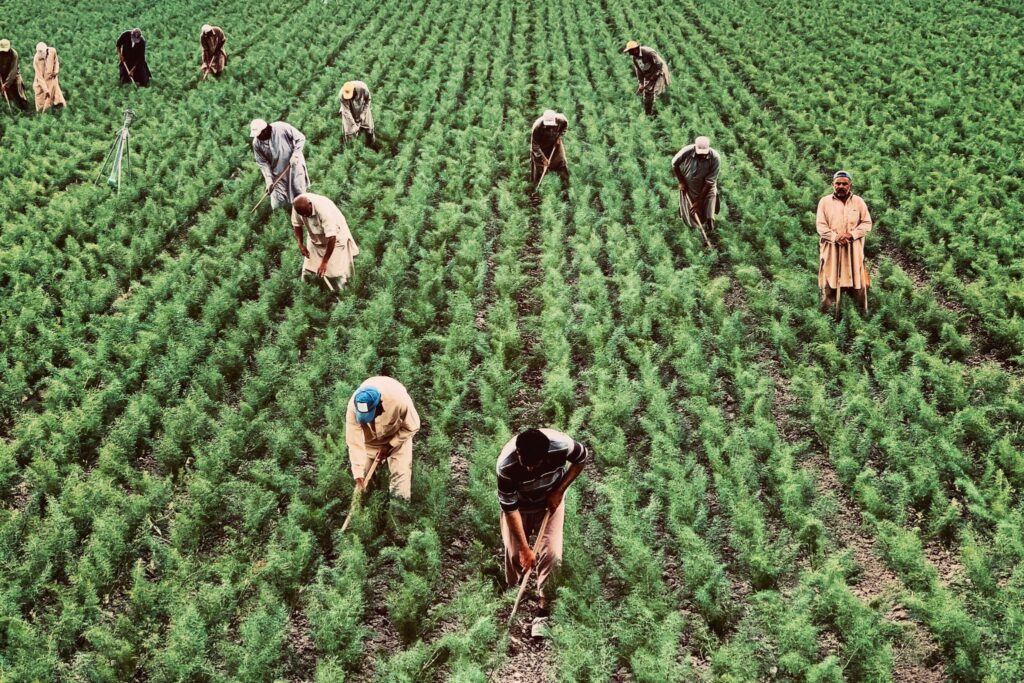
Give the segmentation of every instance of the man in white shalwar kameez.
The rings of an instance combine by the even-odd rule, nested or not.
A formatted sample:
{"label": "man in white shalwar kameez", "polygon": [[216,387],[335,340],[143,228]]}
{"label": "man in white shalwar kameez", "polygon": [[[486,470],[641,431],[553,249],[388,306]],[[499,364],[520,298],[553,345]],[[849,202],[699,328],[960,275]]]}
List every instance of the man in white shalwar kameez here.
{"label": "man in white shalwar kameez", "polygon": [[[307,272],[314,273],[319,277],[328,279],[334,283],[333,287],[338,291],[352,275],[355,256],[360,253],[343,215],[336,205],[327,197],[307,192],[296,197],[292,205],[291,220],[299,250],[304,258],[301,274],[304,279]],[[307,237],[303,243],[304,229]]]}
{"label": "man in white shalwar kameez", "polygon": [[254,119],[250,125],[250,134],[254,156],[265,181],[267,189],[271,191],[271,205],[273,209],[290,207],[296,197],[306,191],[309,185],[309,179],[303,151],[306,138],[300,131],[286,122],[280,121],[268,124],[264,119]]}

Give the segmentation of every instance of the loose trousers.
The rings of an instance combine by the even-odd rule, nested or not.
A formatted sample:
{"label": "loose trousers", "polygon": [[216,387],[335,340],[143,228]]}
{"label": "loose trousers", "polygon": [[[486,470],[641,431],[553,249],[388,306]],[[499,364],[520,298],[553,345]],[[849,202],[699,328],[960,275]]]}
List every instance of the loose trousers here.
{"label": "loose trousers", "polygon": [[[387,462],[390,474],[389,490],[391,495],[409,501],[411,497],[412,444],[413,439],[409,438],[387,458]],[[375,458],[382,448],[368,445],[367,450]]]}
{"label": "loose trousers", "polygon": [[[563,550],[563,527],[565,506],[564,502],[553,512],[546,528],[545,537],[536,558],[537,583],[539,591],[551,597],[550,593],[545,592],[545,585],[548,579],[561,563]],[[510,585],[518,584],[523,574],[518,555],[520,547],[517,539],[513,536],[506,520],[506,516],[503,512],[500,516],[500,526],[504,550],[504,568],[506,581]],[[538,532],[545,513],[545,508],[536,511],[520,512],[528,542]]]}

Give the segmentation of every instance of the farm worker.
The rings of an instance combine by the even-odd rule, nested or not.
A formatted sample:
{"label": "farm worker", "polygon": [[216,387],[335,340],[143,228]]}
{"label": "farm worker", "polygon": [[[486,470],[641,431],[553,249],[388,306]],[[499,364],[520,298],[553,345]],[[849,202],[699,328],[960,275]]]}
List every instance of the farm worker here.
{"label": "farm worker", "polygon": [[24,110],[28,109],[28,103],[19,66],[19,57],[17,52],[12,48],[9,40],[3,38],[0,42],[0,89],[10,110],[10,104]]}
{"label": "farm worker", "polygon": [[671,163],[672,171],[677,180],[680,197],[680,212],[683,219],[690,228],[698,228],[697,218],[703,224],[713,227],[714,216],[718,209],[718,189],[717,184],[720,168],[720,154],[711,148],[709,138],[705,136],[697,136],[693,143],[682,148],[673,158]]}
{"label": "farm worker", "polygon": [[[302,273],[304,279],[306,272],[313,272],[319,277],[335,279],[338,290],[350,277],[353,270],[353,259],[359,252],[342,213],[330,199],[321,195],[307,192],[297,196],[292,205],[291,221],[300,252],[304,258]],[[303,240],[303,228],[307,234],[305,244]]]}
{"label": "farm worker", "polygon": [[818,283],[821,290],[823,311],[834,305],[837,312],[842,290],[851,290],[866,314],[867,311],[867,290],[870,285],[870,276],[865,265],[864,250],[864,239],[873,226],[867,205],[861,197],[852,193],[852,177],[848,172],[840,170],[833,175],[833,193],[821,198],[818,204],[816,224],[819,241],[819,266]]}
{"label": "farm worker", "polygon": [[548,171],[560,171],[567,175],[568,171],[563,142],[563,137],[567,129],[567,118],[562,114],[548,108],[532,125],[530,139],[531,159],[531,181],[538,184],[546,167]]}
{"label": "farm worker", "polygon": [[205,23],[201,29],[200,41],[202,52],[202,64],[201,69],[204,78],[209,75],[219,78],[227,64],[227,56],[224,48],[226,41],[226,37],[222,29]]}
{"label": "farm worker", "polygon": [[151,75],[145,56],[146,44],[140,28],[134,28],[129,31],[125,31],[119,37],[116,43],[119,61],[119,75],[121,84],[133,83],[139,86],[145,87],[150,85]]}
{"label": "farm worker", "polygon": [[[553,581],[547,581],[560,565],[562,557],[564,511],[563,498],[566,490],[582,471],[588,456],[588,447],[563,433],[547,428],[525,430],[507,442],[497,458],[497,495],[501,510],[500,528],[504,551],[504,568],[506,581],[511,585],[518,584],[524,572],[536,563],[541,615],[545,617],[554,593]],[[538,554],[534,554],[529,542],[529,535],[537,533],[547,512],[551,513]]]}
{"label": "farm worker", "polygon": [[351,470],[357,486],[365,488],[364,474],[368,471],[372,458],[387,459],[390,474],[390,494],[407,502],[411,496],[412,437],[420,428],[420,419],[412,400],[404,386],[392,377],[376,376],[367,379],[359,385],[348,404],[346,416],[346,442],[348,447]]}
{"label": "farm worker", "polygon": [[363,81],[355,80],[344,83],[339,93],[340,106],[338,112],[342,120],[343,136],[343,141],[347,141],[361,132],[365,134],[371,146],[375,143],[374,123],[371,105],[371,94],[367,85]]}
{"label": "farm worker", "polygon": [[37,112],[43,112],[54,106],[62,107],[67,105],[59,84],[58,76],[60,68],[59,58],[55,49],[41,42],[37,44],[33,65],[35,73],[33,87]]}
{"label": "farm worker", "polygon": [[280,121],[270,124],[261,119],[254,119],[250,125],[250,134],[254,156],[266,183],[266,188],[271,191],[271,205],[273,209],[281,207],[289,208],[296,197],[306,191],[309,181],[303,150],[306,138],[299,130],[287,123]]}
{"label": "farm worker", "polygon": [[655,113],[655,99],[662,94],[672,80],[667,64],[653,48],[642,46],[636,40],[629,40],[623,51],[632,57],[634,72],[638,82],[637,95],[643,94],[645,113],[650,116]]}

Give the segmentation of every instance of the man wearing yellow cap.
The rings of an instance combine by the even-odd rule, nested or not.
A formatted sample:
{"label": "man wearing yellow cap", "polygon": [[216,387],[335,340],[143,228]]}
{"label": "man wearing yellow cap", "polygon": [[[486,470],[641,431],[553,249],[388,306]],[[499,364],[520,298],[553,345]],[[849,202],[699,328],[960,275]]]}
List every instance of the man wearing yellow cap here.
{"label": "man wearing yellow cap", "polygon": [[554,171],[562,173],[564,178],[568,176],[567,162],[563,142],[563,137],[567,129],[567,119],[564,115],[548,108],[532,125],[530,139],[531,156],[532,160],[531,169],[531,182],[538,185],[545,172],[545,168],[548,172]]}
{"label": "man wearing yellow cap", "polygon": [[19,57],[17,53],[12,47],[10,41],[6,39],[0,39],[0,91],[6,103],[6,109],[11,110],[15,107],[27,111],[28,103],[19,66]]}
{"label": "man wearing yellow cap", "polygon": [[375,135],[371,104],[371,94],[369,88],[364,82],[357,80],[345,82],[339,94],[340,106],[338,113],[342,120],[343,134],[343,141],[347,141],[359,133],[363,132],[372,148],[375,144]]}
{"label": "man wearing yellow cap", "polygon": [[671,76],[666,63],[653,48],[642,46],[636,40],[629,40],[623,51],[632,57],[634,72],[638,82],[637,95],[643,95],[645,112],[649,117],[655,113],[655,99],[662,95],[667,86],[671,83]]}
{"label": "man wearing yellow cap", "polygon": [[357,486],[365,489],[364,477],[370,466],[371,458],[387,460],[390,473],[390,494],[407,501],[411,498],[412,437],[420,428],[420,419],[412,400],[404,386],[395,379],[383,375],[367,378],[357,389],[348,404],[346,415],[346,442],[348,447],[351,470]]}
{"label": "man wearing yellow cap", "polygon": [[54,106],[61,107],[65,106],[66,102],[59,84],[58,77],[60,66],[59,58],[55,49],[41,42],[36,45],[36,52],[33,60],[34,76],[33,88],[37,112],[43,112]]}
{"label": "man wearing yellow cap", "polygon": [[200,39],[202,52],[202,64],[201,69],[204,80],[208,75],[212,75],[216,78],[220,77],[227,63],[227,56],[225,50],[226,36],[221,28],[207,24],[202,26]]}
{"label": "man wearing yellow cap", "polygon": [[821,292],[822,309],[827,311],[830,306],[838,314],[842,291],[849,290],[855,297],[859,306],[867,313],[867,291],[870,284],[870,275],[865,265],[864,242],[873,225],[868,208],[861,197],[852,193],[852,176],[846,171],[836,171],[833,177],[833,193],[820,198],[817,209],[816,226],[819,237],[819,268],[818,281]]}

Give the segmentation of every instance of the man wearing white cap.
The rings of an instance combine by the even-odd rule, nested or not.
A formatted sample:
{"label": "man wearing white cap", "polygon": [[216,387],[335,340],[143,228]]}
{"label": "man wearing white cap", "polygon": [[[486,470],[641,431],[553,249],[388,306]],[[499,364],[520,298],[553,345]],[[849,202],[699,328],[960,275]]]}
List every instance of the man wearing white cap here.
{"label": "man wearing white cap", "polygon": [[250,125],[250,134],[254,156],[271,197],[271,205],[273,209],[290,207],[295,198],[307,190],[309,181],[303,150],[306,138],[300,131],[286,122],[280,121],[269,124],[264,119],[254,119]]}
{"label": "man wearing white cap", "polygon": [[673,158],[671,165],[673,174],[677,178],[680,195],[680,215],[689,227],[694,228],[703,226],[714,227],[714,216],[718,210],[718,179],[720,167],[720,154],[711,148],[709,138],[705,136],[698,136],[691,145],[684,146]]}
{"label": "man wearing white cap", "polygon": [[645,46],[641,46],[636,40],[629,40],[622,51],[630,55],[633,62],[634,73],[638,82],[637,95],[643,95],[645,112],[649,117],[655,113],[655,99],[662,94],[672,80],[666,63],[655,49]]}
{"label": "man wearing white cap", "polygon": [[15,106],[25,111],[28,107],[28,103],[19,66],[19,57],[17,52],[13,49],[9,40],[0,38],[0,89],[9,111]]}
{"label": "man wearing white cap", "polygon": [[530,138],[531,160],[531,182],[538,185],[546,170],[561,172],[565,179],[569,175],[563,141],[563,137],[567,129],[567,119],[564,115],[548,108],[532,125]]}
{"label": "man wearing white cap", "polygon": [[412,437],[420,428],[420,419],[412,400],[404,386],[393,378],[381,376],[367,378],[357,389],[348,404],[346,415],[346,442],[348,446],[351,470],[357,486],[365,488],[364,478],[372,459],[387,459],[390,474],[390,494],[407,501],[411,498]]}
{"label": "man wearing white cap", "polygon": [[[291,221],[298,246],[304,260],[301,273],[304,280],[306,272],[313,272],[319,277],[333,280],[337,289],[344,285],[352,274],[354,257],[359,251],[349,229],[345,218],[337,206],[328,197],[307,192],[297,196],[292,205]],[[306,242],[302,242],[304,228],[306,233]]]}
{"label": "man wearing white cap", "polygon": [[222,29],[208,24],[203,24],[200,39],[202,54],[202,64],[201,69],[204,80],[208,75],[212,75],[216,78],[220,77],[227,63],[227,56],[225,50],[226,37]]}
{"label": "man wearing white cap", "polygon": [[65,106],[66,102],[59,84],[58,76],[60,68],[59,58],[55,49],[41,42],[36,45],[36,52],[33,60],[34,74],[33,88],[37,112],[43,112],[54,106],[61,107]]}
{"label": "man wearing white cap", "polygon": [[833,306],[837,315],[843,289],[850,290],[865,313],[868,309],[867,291],[871,281],[865,262],[864,245],[866,235],[871,231],[873,224],[868,208],[861,197],[852,193],[852,176],[846,171],[839,170],[833,175],[833,193],[820,198],[817,209],[816,226],[819,237],[819,267],[818,282],[821,293],[821,303],[823,311]]}
{"label": "man wearing white cap", "polygon": [[343,138],[344,143],[359,133],[364,133],[371,147],[375,146],[375,138],[374,123],[371,105],[371,94],[369,88],[364,82],[357,80],[347,82],[343,85],[339,94],[340,106],[337,114],[342,118]]}
{"label": "man wearing white cap", "polygon": [[119,61],[119,78],[122,85],[130,83],[143,87],[149,87],[151,80],[151,75],[146,58],[146,43],[140,28],[134,28],[121,34],[116,43]]}

